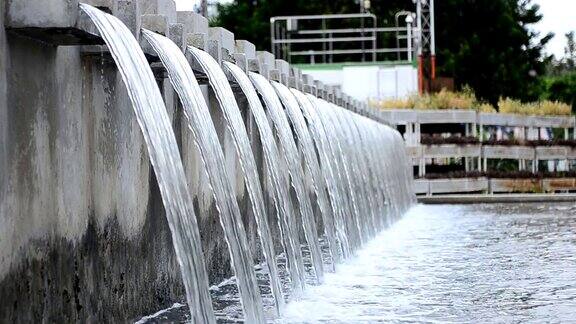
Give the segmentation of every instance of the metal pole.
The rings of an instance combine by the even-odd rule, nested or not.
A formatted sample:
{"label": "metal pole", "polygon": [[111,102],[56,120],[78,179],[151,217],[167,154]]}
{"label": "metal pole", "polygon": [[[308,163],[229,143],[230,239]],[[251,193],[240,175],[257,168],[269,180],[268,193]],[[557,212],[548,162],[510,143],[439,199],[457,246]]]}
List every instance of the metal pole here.
{"label": "metal pole", "polygon": [[[362,62],[365,62],[365,44],[364,40],[361,41],[362,47],[361,45],[362,53]],[[362,17],[361,20],[361,30],[362,28],[361,37],[363,38],[365,34],[364,32],[365,30],[364,17]],[[363,3],[363,0],[360,1]]]}
{"label": "metal pole", "polygon": [[[322,41],[322,48],[324,53],[322,57],[322,62],[325,63],[327,62],[327,58],[325,53],[326,51],[326,45],[325,41]],[[325,31],[326,29],[326,20],[324,19],[322,19],[322,30]],[[325,39],[326,35],[323,31],[322,36],[323,39],[324,37]]]}
{"label": "metal pole", "polygon": [[373,40],[372,44],[373,50],[373,62],[376,62],[377,60],[377,55],[376,51],[377,47],[377,31],[376,33],[377,25],[377,20],[375,16],[372,17],[373,21],[373,25],[374,29],[372,35],[373,33]]}
{"label": "metal pole", "polygon": [[407,22],[407,40],[408,58],[408,62],[412,62],[412,54],[413,56],[412,49],[412,24],[411,22]]}
{"label": "metal pole", "polygon": [[422,7],[421,0],[417,0],[417,23],[419,32],[418,39],[418,88],[419,94],[423,94],[424,90],[423,79],[423,48],[422,50],[423,45],[423,41],[422,18]]}
{"label": "metal pole", "polygon": [[275,40],[275,20],[274,18],[270,18],[270,25],[271,41],[270,39],[271,45],[271,51],[276,57],[276,47],[274,42]]}
{"label": "metal pole", "polygon": [[431,56],[431,77],[433,81],[436,77],[436,60],[435,39],[435,29],[434,4],[434,0],[429,0],[430,2],[430,32],[431,42],[430,46]]}

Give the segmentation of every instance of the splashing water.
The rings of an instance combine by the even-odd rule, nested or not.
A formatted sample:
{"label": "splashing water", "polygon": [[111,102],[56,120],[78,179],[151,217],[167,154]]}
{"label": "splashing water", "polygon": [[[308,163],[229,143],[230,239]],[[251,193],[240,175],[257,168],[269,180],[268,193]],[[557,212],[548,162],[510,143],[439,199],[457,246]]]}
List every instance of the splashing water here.
{"label": "splashing water", "polygon": [[343,258],[347,258],[351,253],[348,241],[347,230],[345,220],[349,207],[344,197],[340,172],[336,163],[336,154],[330,142],[330,140],[317,113],[317,108],[315,105],[317,98],[310,95],[306,96],[298,90],[292,89],[299,101],[301,105],[304,116],[308,122],[309,128],[318,150],[321,164],[321,170],[325,179],[329,195],[331,201],[332,213]]}
{"label": "splashing water", "polygon": [[200,237],[189,191],[185,179],[184,171],[176,141],[167,112],[153,74],[137,41],[127,28],[120,20],[89,5],[81,4],[81,8],[93,21],[107,45],[116,63],[124,81],[147,146],[151,163],[155,171],[165,208],[175,250],[181,271],[192,319],[196,323],[215,323],[208,286],[208,279],[200,243]]}
{"label": "splashing water", "polygon": [[[261,224],[266,226],[268,243],[272,244],[271,236],[269,232],[267,217],[265,211],[263,194],[257,171],[256,163],[252,152],[250,143],[246,129],[237,103],[230,85],[224,73],[216,61],[207,53],[199,49],[192,47],[187,47],[208,77],[227,123],[227,127],[231,132],[244,174],[248,193],[251,199],[254,214]],[[261,307],[254,306],[250,311],[254,314],[245,314],[246,321],[250,323],[263,318]],[[277,282],[274,284],[279,286],[277,273],[270,273],[271,277]],[[255,290],[254,302],[257,302],[260,297]],[[274,250],[270,246],[270,254]],[[275,292],[280,295],[280,290]],[[244,304],[245,310],[248,306]],[[261,233],[263,226],[261,226]]]}
{"label": "splashing water", "polygon": [[334,143],[335,159],[339,166],[340,178],[343,195],[347,199],[349,208],[348,213],[345,218],[349,242],[352,250],[358,249],[361,244],[358,221],[360,213],[357,196],[356,198],[357,191],[354,186],[354,183],[351,172],[351,168],[349,164],[349,153],[345,151],[346,146],[341,138],[342,134],[339,132],[341,129],[340,125],[335,121],[335,117],[331,111],[327,111],[327,107],[328,103],[322,100],[318,100],[318,115],[325,127],[324,127],[331,139],[330,142]]}
{"label": "splashing water", "polygon": [[[277,83],[272,84],[262,76],[252,73],[248,76],[231,63],[224,63],[226,68],[240,85],[249,102],[251,112],[258,127],[269,177],[265,179],[272,189],[290,280],[289,295],[297,298],[305,287],[304,255],[310,255],[315,282],[322,282],[324,275],[321,249],[329,249],[332,262],[340,261],[340,252],[346,259],[384,228],[400,217],[414,202],[407,155],[400,135],[388,127]],[[138,43],[128,29],[118,19],[82,3],[81,8],[91,17],[107,44],[124,80],[150,154],[150,159],[156,173],[185,287],[191,320],[200,323],[214,323],[215,319],[195,215],[176,141],[158,86]],[[265,322],[265,317],[248,244],[233,186],[226,168],[224,154],[208,109],[188,61],[178,47],[165,37],[144,30],[143,34],[158,53],[168,72],[170,80],[181,98],[186,118],[200,149],[201,158],[208,175],[229,247],[245,321],[249,323]],[[275,302],[277,314],[283,309],[284,299],[258,172],[243,119],[226,76],[214,59],[200,49],[188,48],[194,58],[206,73],[218,99],[239,157],[266,262],[266,272]],[[310,195],[316,196],[326,240],[319,238]],[[289,192],[290,183],[296,193],[301,224],[306,242],[300,247],[300,225]],[[268,110],[266,114],[257,93],[262,96]],[[288,175],[280,170],[287,167]]]}
{"label": "splashing water", "polygon": [[274,192],[273,197],[277,210],[278,223],[281,230],[283,244],[287,255],[287,259],[291,284],[291,294],[293,298],[299,295],[304,287],[304,267],[301,253],[300,252],[300,243],[297,228],[297,221],[295,217],[293,208],[285,182],[285,177],[281,177],[281,172],[279,166],[279,162],[281,158],[278,148],[274,140],[274,136],[263,107],[254,88],[247,75],[237,66],[228,62],[224,62],[224,68],[231,73],[240,86],[248,101],[252,115],[257,125],[260,135],[260,139],[263,147],[265,162],[269,170],[269,181]]}
{"label": "splashing water", "polygon": [[318,235],[309,194],[306,189],[304,180],[305,174],[302,168],[300,155],[297,149],[291,129],[281,103],[273,87],[268,80],[256,73],[250,72],[250,77],[256,88],[263,98],[268,109],[269,116],[272,121],[278,135],[283,155],[289,171],[292,185],[295,190],[299,204],[299,208],[302,220],[301,220],[311,256],[313,269],[316,276],[316,281],[321,283],[323,275],[323,268],[321,255],[318,240]]}
{"label": "splashing water", "polygon": [[329,202],[326,193],[326,180],[322,177],[316,151],[308,127],[300,109],[299,103],[293,93],[285,86],[276,82],[272,83],[284,104],[288,116],[293,126],[301,152],[304,158],[304,164],[311,177],[313,189],[312,191],[316,193],[317,200],[322,218],[324,231],[327,238],[331,256],[333,261],[331,265],[334,271],[334,262],[339,262],[339,253],[337,247],[334,221],[333,214],[330,213]]}
{"label": "splashing water", "polygon": [[[180,96],[189,125],[198,141],[204,164],[207,169],[215,194],[218,210],[226,215],[221,216],[238,219],[240,213],[229,176],[225,167],[224,157],[208,108],[192,70],[184,55],[174,43],[167,38],[145,30],[144,35],[159,55],[168,72],[171,82]],[[267,218],[262,212],[256,213],[259,230],[259,234],[264,251],[270,279],[271,288],[275,301],[277,312],[283,307],[284,303],[279,282],[277,266],[274,256],[273,242],[269,227]],[[251,259],[248,255],[232,255],[233,258],[244,258]],[[243,229],[233,235],[245,235]],[[223,227],[230,223],[231,221],[223,222]],[[254,204],[255,208],[261,208],[260,204]]]}
{"label": "splashing water", "polygon": [[409,210],[400,221],[368,243],[356,256],[341,266],[336,274],[328,274],[324,285],[310,288],[301,300],[288,305],[285,316],[277,322],[284,323],[547,323],[573,323],[576,304],[576,221],[573,216],[576,209],[573,204],[527,204],[417,206]]}

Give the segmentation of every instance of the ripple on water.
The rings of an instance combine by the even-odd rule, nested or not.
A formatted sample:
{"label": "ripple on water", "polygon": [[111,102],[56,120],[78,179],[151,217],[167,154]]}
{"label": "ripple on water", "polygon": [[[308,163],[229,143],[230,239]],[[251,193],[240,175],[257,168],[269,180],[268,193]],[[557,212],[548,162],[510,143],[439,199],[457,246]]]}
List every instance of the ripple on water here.
{"label": "ripple on water", "polygon": [[326,275],[325,285],[310,288],[300,300],[289,304],[285,315],[280,322],[296,323],[301,322],[439,322],[568,322],[576,320],[576,219],[574,206],[565,204],[525,204],[519,205],[433,206],[418,206],[411,210],[402,220],[369,244],[352,260],[340,266],[335,274]]}
{"label": "ripple on water", "polygon": [[[576,207],[569,204],[513,204],[507,205],[444,206],[416,206],[404,218],[367,245],[352,259],[338,266],[336,273],[327,273],[324,284],[319,286],[310,285],[300,299],[289,303],[283,318],[272,320],[277,323],[306,323],[325,322],[334,323],[383,322],[412,323],[465,323],[576,322]],[[233,278],[211,289],[219,322],[241,321],[242,314]],[[187,307],[177,307],[148,322],[186,322]],[[258,277],[267,310],[273,306],[267,288],[266,275],[260,267]],[[279,265],[286,293],[288,294],[285,270],[285,260],[280,256]],[[303,247],[308,270],[311,270],[307,248]]]}

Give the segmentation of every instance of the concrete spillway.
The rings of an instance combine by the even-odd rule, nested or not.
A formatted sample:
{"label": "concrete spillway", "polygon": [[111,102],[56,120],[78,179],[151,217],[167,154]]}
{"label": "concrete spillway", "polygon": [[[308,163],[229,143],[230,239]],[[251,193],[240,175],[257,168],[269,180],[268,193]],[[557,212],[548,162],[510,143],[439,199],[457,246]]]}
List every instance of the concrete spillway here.
{"label": "concrete spillway", "polygon": [[[125,321],[187,299],[193,322],[213,321],[214,317],[229,316],[259,322],[282,313],[283,304],[298,296],[307,286],[321,283],[325,271],[331,271],[399,216],[414,202],[405,149],[398,133],[375,120],[360,115],[361,107],[318,83],[307,81],[286,63],[254,48],[247,41],[234,41],[232,33],[220,28],[209,28],[205,19],[188,12],[176,12],[172,1],[93,0],[81,10],[76,1],[49,0],[41,10],[35,1],[0,0],[0,159],[0,322],[75,321]],[[224,314],[216,303],[214,313],[207,286],[232,276],[241,301],[235,314]],[[265,286],[256,281],[252,266],[263,261],[267,266]],[[288,263],[277,267],[275,260],[281,255]],[[144,40],[142,27],[153,45]]]}

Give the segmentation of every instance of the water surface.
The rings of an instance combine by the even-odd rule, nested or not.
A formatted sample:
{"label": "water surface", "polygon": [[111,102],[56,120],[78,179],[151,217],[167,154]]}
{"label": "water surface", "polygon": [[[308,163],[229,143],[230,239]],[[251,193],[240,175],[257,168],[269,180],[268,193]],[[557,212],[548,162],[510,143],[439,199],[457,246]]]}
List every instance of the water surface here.
{"label": "water surface", "polygon": [[572,322],[576,320],[576,206],[569,204],[510,204],[505,205],[437,206],[418,206],[409,211],[404,218],[370,242],[352,258],[338,267],[337,272],[327,274],[323,285],[311,287],[305,292],[301,300],[289,303],[281,323],[313,323],[317,322],[346,323],[370,322],[467,323]]}

